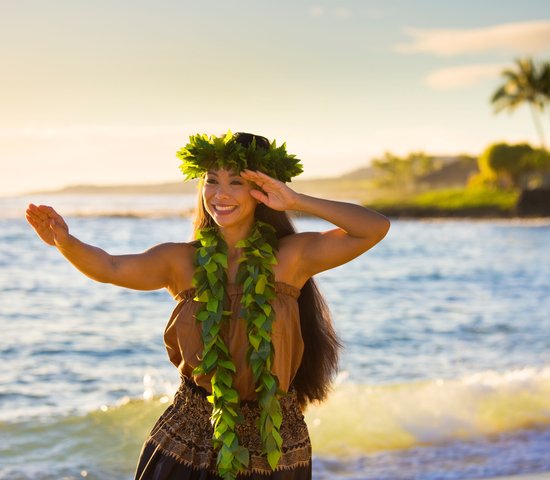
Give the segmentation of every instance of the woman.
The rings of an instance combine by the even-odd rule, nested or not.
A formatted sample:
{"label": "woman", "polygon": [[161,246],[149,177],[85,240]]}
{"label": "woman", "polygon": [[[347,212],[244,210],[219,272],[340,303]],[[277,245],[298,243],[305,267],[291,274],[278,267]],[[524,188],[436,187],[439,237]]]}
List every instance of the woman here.
{"label": "woman", "polygon": [[[344,264],[370,249],[386,235],[390,222],[383,216],[362,206],[316,198],[295,192],[284,183],[302,171],[299,160],[265,138],[247,133],[227,134],[221,137],[196,135],[178,153],[183,173],[189,178],[200,178],[200,194],[193,243],[164,243],[135,255],[111,255],[70,235],[64,220],[52,207],[29,205],[27,219],[42,240],[58,249],[78,269],[93,280],[146,291],[165,287],[178,303],[166,327],[164,339],[170,360],[180,371],[182,382],[173,402],[156,423],[142,449],[135,476],[139,480],[194,479],[311,479],[311,445],[302,412],[308,402],[324,400],[337,367],[338,342],[324,303],[312,279],[316,273]],[[286,216],[287,209],[321,217],[337,227],[325,232],[296,233]]]}

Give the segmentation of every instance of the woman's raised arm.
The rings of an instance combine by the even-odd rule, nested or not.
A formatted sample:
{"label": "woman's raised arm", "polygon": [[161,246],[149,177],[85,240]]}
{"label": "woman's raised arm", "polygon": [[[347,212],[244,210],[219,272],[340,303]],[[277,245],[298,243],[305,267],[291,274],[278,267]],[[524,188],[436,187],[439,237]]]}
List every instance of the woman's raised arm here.
{"label": "woman's raised arm", "polygon": [[362,206],[345,202],[335,201],[309,196],[295,192],[285,184],[262,173],[245,170],[241,174],[244,178],[257,184],[264,191],[252,190],[251,195],[259,201],[276,210],[294,210],[319,217],[333,224],[339,228],[323,232],[313,232],[301,233],[293,236],[293,249],[297,250],[296,258],[304,277],[308,278],[322,271],[339,266],[355,258],[374,246],[384,238],[390,227],[390,222],[384,215]]}
{"label": "woman's raised arm", "polygon": [[182,244],[168,243],[157,245],[140,254],[122,255],[111,255],[100,248],[84,243],[69,233],[68,226],[62,217],[50,206],[30,204],[26,211],[26,218],[37,234],[47,244],[56,247],[68,261],[84,274],[95,281],[112,284],[138,290],[153,290],[163,288],[169,288],[173,283],[174,272],[172,266],[175,260],[181,253]]}
{"label": "woman's raised arm", "polygon": [[377,212],[362,206],[345,202],[335,201],[300,194],[293,209],[325,219],[339,228],[322,232],[307,232],[296,236],[295,241],[301,253],[299,257],[301,267],[308,276],[312,276],[322,271],[334,268],[350,261],[370,249],[384,238],[390,228],[390,222],[386,217]]}

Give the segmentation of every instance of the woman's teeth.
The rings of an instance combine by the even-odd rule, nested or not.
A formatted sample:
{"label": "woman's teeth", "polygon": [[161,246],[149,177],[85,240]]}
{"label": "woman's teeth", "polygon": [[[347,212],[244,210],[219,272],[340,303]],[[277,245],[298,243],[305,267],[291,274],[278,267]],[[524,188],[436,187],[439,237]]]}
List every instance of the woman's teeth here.
{"label": "woman's teeth", "polygon": [[224,212],[228,212],[233,210],[237,207],[235,206],[229,206],[215,205],[214,207],[217,211]]}

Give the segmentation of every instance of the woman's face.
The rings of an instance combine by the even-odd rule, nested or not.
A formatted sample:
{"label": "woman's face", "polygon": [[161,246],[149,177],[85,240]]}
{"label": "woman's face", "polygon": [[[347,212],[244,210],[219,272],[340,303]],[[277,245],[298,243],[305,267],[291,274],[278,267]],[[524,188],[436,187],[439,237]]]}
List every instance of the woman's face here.
{"label": "woman's face", "polygon": [[202,196],[205,208],[218,226],[225,227],[235,225],[244,222],[249,222],[253,219],[257,201],[249,194],[253,187],[248,181],[232,171],[223,169],[211,170],[207,172],[202,190]]}

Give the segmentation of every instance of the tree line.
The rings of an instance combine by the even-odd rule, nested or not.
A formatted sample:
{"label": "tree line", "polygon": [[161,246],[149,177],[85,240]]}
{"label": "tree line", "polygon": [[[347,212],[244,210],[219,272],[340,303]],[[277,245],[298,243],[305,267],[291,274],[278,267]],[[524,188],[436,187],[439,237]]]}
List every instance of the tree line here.
{"label": "tree line", "polygon": [[[469,187],[489,187],[507,189],[528,189],[541,187],[550,181],[550,152],[542,148],[533,147],[527,143],[515,144],[510,144],[499,142],[490,145],[475,159],[466,155],[456,157],[455,162],[465,161],[472,162],[477,161],[478,172],[471,176],[468,182]],[[424,180],[426,176],[443,168],[445,164],[440,158],[429,155],[423,152],[415,152],[403,157],[387,152],[382,156],[372,160],[371,165],[375,173],[375,183],[378,187],[406,191],[415,190]]]}
{"label": "tree line", "polygon": [[[536,62],[531,58],[515,59],[514,68],[505,69],[501,73],[504,81],[491,96],[490,101],[496,113],[504,111],[515,111],[519,106],[527,104],[531,112],[534,124],[540,139],[540,147],[534,147],[526,143],[512,145],[502,142],[495,143],[487,147],[477,159],[479,172],[470,178],[468,185],[474,187],[520,188],[527,189],[543,186],[550,181],[550,153],[546,148],[542,118],[546,110],[550,111],[550,61]],[[410,189],[426,175],[440,169],[443,165],[436,158],[423,152],[414,152],[402,158],[387,151],[382,157],[374,159],[371,164],[376,173],[377,183],[379,187]]]}

